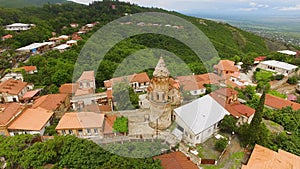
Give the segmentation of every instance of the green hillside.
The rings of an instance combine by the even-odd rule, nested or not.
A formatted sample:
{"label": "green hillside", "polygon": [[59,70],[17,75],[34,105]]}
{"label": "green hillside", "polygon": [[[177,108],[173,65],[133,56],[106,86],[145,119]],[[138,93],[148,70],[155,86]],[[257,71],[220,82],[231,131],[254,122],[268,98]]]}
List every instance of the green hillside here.
{"label": "green hillside", "polygon": [[54,4],[52,3],[62,3],[68,1],[66,0],[0,0],[0,7],[11,8],[21,8],[31,6],[41,6],[48,3]]}
{"label": "green hillside", "polygon": [[[0,8],[0,25],[4,26],[15,22],[32,23],[37,25],[35,29],[19,33],[9,32],[0,27],[0,36],[10,33],[14,35],[14,38],[9,40],[0,42],[0,46],[11,49],[12,54],[15,49],[34,42],[41,42],[53,36],[51,32],[56,32],[58,35],[63,34],[71,34],[77,30],[69,26],[70,23],[78,23],[80,27],[88,23],[99,21],[98,28],[118,18],[124,16],[124,13],[155,12],[164,12],[179,16],[189,21],[203,31],[213,44],[218,52],[221,58],[231,59],[235,61],[251,62],[251,59],[259,55],[266,55],[270,53],[265,41],[263,38],[234,27],[230,25],[183,15],[175,12],[170,12],[160,9],[140,7],[129,3],[114,1],[106,1],[102,2],[95,2],[89,6],[73,3],[68,3],[60,5],[54,4],[47,4],[42,7],[34,7],[19,9]],[[105,61],[100,65],[96,79],[98,86],[101,86],[103,81],[112,77],[113,73],[122,61],[128,56],[142,49],[151,48],[157,48],[172,52],[184,61],[188,65],[192,72],[199,74],[207,72],[203,64],[191,49],[175,39],[162,35],[146,34],[129,38],[124,40],[119,43],[108,52],[105,57]],[[36,57],[31,59],[31,63],[41,67],[38,76],[31,79],[38,86],[48,86],[54,83],[57,87],[66,82],[70,82],[73,71],[74,64],[78,55],[86,40],[94,33],[90,31],[87,35],[83,35],[84,41],[77,46],[63,53],[59,53],[51,52],[47,54],[47,59]],[[0,68],[3,69],[9,68],[9,56],[2,58]],[[87,70],[91,67],[87,64],[81,67]],[[116,9],[111,8],[112,3],[116,5]],[[92,54],[91,59],[92,62],[96,54]],[[134,69],[127,67],[128,73]],[[45,68],[44,64],[49,64],[49,67]],[[53,75],[53,79],[48,77]],[[65,67],[59,64],[67,65]],[[65,75],[65,77],[61,76],[58,75]]]}

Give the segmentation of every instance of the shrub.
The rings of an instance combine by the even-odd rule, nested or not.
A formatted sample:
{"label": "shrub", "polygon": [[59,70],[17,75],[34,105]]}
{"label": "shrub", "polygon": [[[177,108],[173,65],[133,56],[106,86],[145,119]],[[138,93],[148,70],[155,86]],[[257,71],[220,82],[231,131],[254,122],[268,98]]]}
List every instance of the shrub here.
{"label": "shrub", "polygon": [[293,76],[289,78],[288,79],[287,83],[292,84],[297,84],[297,80],[298,81],[296,76]]}
{"label": "shrub", "polygon": [[274,78],[276,80],[282,80],[284,77],[284,75],[275,75]]}
{"label": "shrub", "polygon": [[222,138],[218,140],[217,140],[215,144],[215,146],[216,150],[221,151],[223,151],[226,147],[228,143],[227,139],[226,138]]}

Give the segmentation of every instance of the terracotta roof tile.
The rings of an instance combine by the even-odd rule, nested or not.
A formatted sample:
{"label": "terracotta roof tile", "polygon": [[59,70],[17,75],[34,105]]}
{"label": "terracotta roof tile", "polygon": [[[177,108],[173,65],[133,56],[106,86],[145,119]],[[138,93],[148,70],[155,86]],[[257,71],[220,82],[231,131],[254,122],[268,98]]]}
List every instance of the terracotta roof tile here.
{"label": "terracotta roof tile", "polygon": [[38,70],[37,69],[37,67],[35,66],[24,66],[20,68],[23,69],[27,72],[34,71]]}
{"label": "terracotta roof tile", "polygon": [[36,131],[40,130],[45,126],[52,116],[53,114],[53,112],[39,107],[40,108],[33,109],[31,108],[26,110],[14,121],[13,121],[11,125],[9,125],[8,129],[15,130],[19,130]]}
{"label": "terracotta roof tile", "polygon": [[53,111],[57,109],[61,104],[62,103],[67,99],[68,95],[66,94],[48,94],[50,95],[45,95],[37,99],[34,103],[32,107],[33,108],[41,107],[48,110],[53,110]]}
{"label": "terracotta roof tile", "polygon": [[300,157],[282,150],[280,150],[277,152],[271,150],[262,146],[256,144],[251,155],[249,160],[247,164],[242,166],[242,169],[296,169],[300,168]]}
{"label": "terracotta roof tile", "polygon": [[56,128],[57,130],[66,129],[73,129],[92,128],[99,128],[103,127],[104,121],[104,114],[100,114],[92,112],[74,112],[70,113],[66,113],[63,115]]}
{"label": "terracotta roof tile", "polygon": [[266,105],[273,108],[277,109],[281,109],[285,107],[291,106],[293,110],[299,110],[300,108],[300,104],[298,103],[293,102],[288,100],[286,100],[282,98],[277,97],[269,94],[266,94],[265,105]]}
{"label": "terracotta roof tile", "polygon": [[112,111],[111,105],[101,105],[99,106],[100,112],[108,112]]}
{"label": "terracotta roof tile", "polygon": [[158,156],[154,157],[154,159],[158,159],[161,160],[161,165],[162,165],[164,169],[198,169],[197,165],[192,162],[193,161],[188,160],[186,156],[181,152],[177,151],[178,152],[173,152],[171,153]]}
{"label": "terracotta roof tile", "polygon": [[61,85],[59,89],[59,93],[64,94],[74,94],[78,88],[78,84],[74,83],[67,83],[62,85]]}
{"label": "terracotta roof tile", "polygon": [[110,115],[105,117],[105,122],[104,133],[113,133],[113,125],[115,121],[117,118],[118,117],[114,115]]}
{"label": "terracotta roof tile", "polygon": [[181,86],[183,86],[183,89],[187,91],[194,90],[198,90],[204,88],[204,84],[220,84],[220,81],[223,79],[217,75],[213,73],[205,73],[207,74],[196,75],[182,76],[178,76],[177,79],[178,79]]}
{"label": "terracotta roof tile", "polygon": [[32,98],[38,94],[41,90],[42,89],[37,89],[35,90],[26,92],[23,96],[22,99],[28,99]]}
{"label": "terracotta roof tile", "polygon": [[94,72],[95,71],[84,71],[78,80],[78,81],[89,80],[93,81],[95,79]]}
{"label": "terracotta roof tile", "polygon": [[150,82],[150,79],[146,72],[141,72],[143,73],[134,74],[130,81],[131,82],[140,82],[138,83]]}
{"label": "terracotta roof tile", "polygon": [[142,73],[135,74],[124,76],[119,77],[115,77],[109,80],[104,81],[104,86],[107,88],[111,88],[113,85],[121,82],[125,82],[129,84],[130,83],[136,82],[141,83],[150,82],[150,79],[146,72],[142,72]]}
{"label": "terracotta roof tile", "polygon": [[16,116],[24,109],[24,107],[17,103],[7,103],[9,104],[0,105],[1,110],[0,113],[0,126],[5,126]]}
{"label": "terracotta roof tile", "polygon": [[239,71],[237,67],[235,67],[234,62],[229,60],[220,60],[218,64],[214,66],[215,69],[229,71],[237,72]]}
{"label": "terracotta roof tile", "polygon": [[14,94],[12,95],[17,95],[27,86],[27,82],[23,82],[19,80],[9,79],[8,80],[0,84],[0,92],[5,93]]}
{"label": "terracotta roof tile", "polygon": [[213,93],[212,91],[212,94],[222,95],[223,96],[230,97],[230,96],[238,94],[239,93],[235,90],[230,88],[221,88],[217,90],[216,89]]}

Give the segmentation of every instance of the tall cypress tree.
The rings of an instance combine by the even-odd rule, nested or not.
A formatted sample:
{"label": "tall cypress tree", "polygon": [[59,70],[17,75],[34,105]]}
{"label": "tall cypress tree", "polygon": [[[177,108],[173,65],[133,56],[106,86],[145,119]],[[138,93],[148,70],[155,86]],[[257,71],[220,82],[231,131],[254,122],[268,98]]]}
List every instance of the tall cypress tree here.
{"label": "tall cypress tree", "polygon": [[252,145],[253,145],[256,143],[265,144],[268,138],[267,135],[268,135],[268,131],[263,123],[261,123],[262,121],[262,114],[263,112],[266,95],[270,87],[268,83],[263,83],[261,88],[263,92],[262,91],[262,95],[260,98],[259,103],[256,108],[255,114],[250,125],[249,129],[249,133],[248,133],[250,137],[249,136],[248,143]]}

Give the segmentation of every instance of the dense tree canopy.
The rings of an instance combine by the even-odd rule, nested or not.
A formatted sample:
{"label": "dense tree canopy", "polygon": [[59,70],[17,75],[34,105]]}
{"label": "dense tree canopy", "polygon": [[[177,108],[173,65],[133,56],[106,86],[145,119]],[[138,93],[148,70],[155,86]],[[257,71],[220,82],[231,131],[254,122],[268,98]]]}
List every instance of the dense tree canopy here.
{"label": "dense tree canopy", "polygon": [[144,158],[136,159],[121,157],[110,153],[104,150],[98,145],[91,141],[84,139],[80,139],[73,136],[58,136],[51,140],[44,142],[35,142],[35,137],[31,135],[20,135],[13,137],[0,137],[0,156],[5,158],[7,162],[8,168],[16,168],[20,167],[27,168],[40,168],[48,164],[52,164],[59,168],[67,167],[65,168],[84,168],[91,169],[89,168],[114,169],[126,168],[141,169],[139,168],[148,169],[157,169],[161,168],[159,161],[155,161],[150,158]]}

